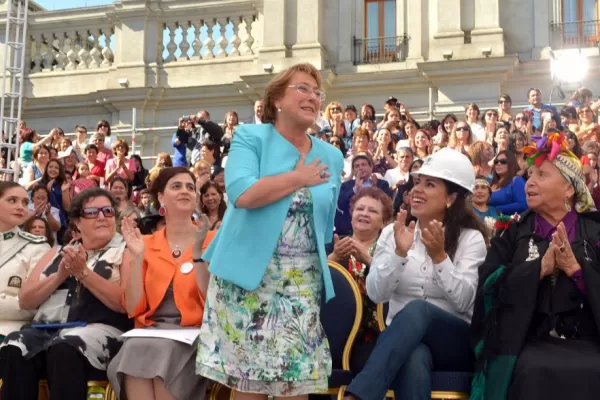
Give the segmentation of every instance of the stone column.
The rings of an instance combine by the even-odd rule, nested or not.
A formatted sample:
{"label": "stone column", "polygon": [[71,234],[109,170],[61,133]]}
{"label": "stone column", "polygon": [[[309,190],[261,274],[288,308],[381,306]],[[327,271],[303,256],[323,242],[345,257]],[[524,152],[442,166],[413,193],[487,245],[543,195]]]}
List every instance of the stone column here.
{"label": "stone column", "polygon": [[549,0],[538,0],[533,2],[534,47],[532,53],[533,60],[538,60],[542,58],[546,58],[550,45],[550,19],[551,13]]}
{"label": "stone column", "polygon": [[[504,56],[504,46],[503,31],[500,26],[499,15],[499,0],[474,0],[475,26],[471,33],[471,43],[476,47],[475,51],[477,56]],[[491,53],[487,52],[491,49]]]}
{"label": "stone column", "polygon": [[354,30],[355,26],[353,25],[355,8],[353,7],[349,7],[347,3],[348,0],[337,0],[338,2],[337,6],[338,18],[338,40],[337,47],[338,59],[336,64],[336,68],[347,68],[353,65],[354,48],[353,37],[357,34]]}
{"label": "stone column", "polygon": [[423,40],[423,31],[422,27],[423,19],[427,17],[423,15],[422,0],[406,0],[406,26],[405,33],[409,36],[407,60],[409,62],[419,62],[423,61],[423,48],[422,44]]}
{"label": "stone column", "polygon": [[323,0],[297,0],[296,25],[296,42],[292,46],[293,56],[308,61],[320,69],[325,67],[327,55],[322,45],[322,36],[324,16],[323,4]]}
{"label": "stone column", "polygon": [[[464,46],[464,33],[461,29],[461,0],[437,0],[430,3],[433,10],[429,15],[434,16],[430,21],[430,25],[435,32],[429,46],[429,61],[440,61],[444,60],[444,52],[452,52],[455,59],[460,51]],[[421,27],[419,22],[418,27],[411,29],[411,46],[415,45],[419,47],[418,38],[422,35],[414,36],[414,32]],[[414,48],[410,53],[417,52]],[[416,0],[414,6],[417,7]]]}
{"label": "stone column", "polygon": [[285,28],[286,20],[286,2],[279,0],[264,0],[263,5],[262,26],[262,37],[260,41],[259,54],[260,61],[266,63],[271,63],[273,58],[285,58],[287,48],[285,44],[286,42]]}

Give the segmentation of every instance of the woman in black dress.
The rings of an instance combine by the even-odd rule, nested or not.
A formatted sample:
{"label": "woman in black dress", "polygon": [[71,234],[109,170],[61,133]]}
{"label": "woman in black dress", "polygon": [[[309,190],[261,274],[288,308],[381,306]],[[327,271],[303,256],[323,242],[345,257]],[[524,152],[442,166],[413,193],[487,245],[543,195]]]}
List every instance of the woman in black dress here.
{"label": "woman in black dress", "polygon": [[600,285],[600,215],[590,211],[594,203],[585,182],[581,164],[576,156],[569,150],[566,137],[561,133],[554,133],[523,149],[531,166],[526,187],[527,202],[530,210],[493,239],[485,263],[479,268],[479,287],[472,323],[472,329],[477,345],[478,364],[471,400],[509,399],[546,400],[570,398],[581,400],[598,398],[600,390],[600,293],[597,289]]}

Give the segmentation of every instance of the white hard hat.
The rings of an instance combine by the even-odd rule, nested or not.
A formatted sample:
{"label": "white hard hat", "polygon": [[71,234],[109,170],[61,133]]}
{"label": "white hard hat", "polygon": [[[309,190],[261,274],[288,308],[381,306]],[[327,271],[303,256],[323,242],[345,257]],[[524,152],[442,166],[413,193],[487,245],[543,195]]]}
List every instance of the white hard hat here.
{"label": "white hard hat", "polygon": [[475,182],[475,176],[472,164],[467,157],[458,151],[447,148],[443,148],[425,159],[421,167],[418,171],[411,173],[412,176],[420,175],[424,175],[442,179],[456,184],[472,192]]}

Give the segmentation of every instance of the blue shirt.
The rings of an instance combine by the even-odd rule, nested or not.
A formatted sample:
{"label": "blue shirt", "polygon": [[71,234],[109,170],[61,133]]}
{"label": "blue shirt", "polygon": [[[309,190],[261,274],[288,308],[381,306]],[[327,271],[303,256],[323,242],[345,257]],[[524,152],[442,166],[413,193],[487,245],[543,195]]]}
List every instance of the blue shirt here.
{"label": "blue shirt", "polygon": [[488,210],[486,212],[482,212],[477,209],[473,206],[473,211],[478,218],[483,222],[487,216],[488,217],[497,218],[499,214],[495,207],[493,206],[488,206]]}
{"label": "blue shirt", "polygon": [[560,123],[561,119],[560,120],[560,115],[555,107],[550,105],[542,104],[541,106],[541,110],[535,110],[531,104],[525,109],[533,112],[533,117],[532,126],[536,129],[541,131],[542,127],[541,115],[542,111],[551,111],[558,122]]}
{"label": "blue shirt", "polygon": [[177,134],[176,132],[172,137],[172,142],[171,140],[172,145],[175,150],[173,158],[173,167],[181,167],[179,166],[187,167],[188,165],[186,155],[187,144],[181,142],[176,146]]}
{"label": "blue shirt", "polygon": [[[264,274],[275,249],[293,197],[292,193],[279,200],[261,207],[251,209],[238,207],[236,203],[241,195],[263,177],[273,176],[293,171],[300,157],[299,151],[274,128],[273,123],[240,125],[237,129],[231,144],[225,175],[226,192],[228,195],[229,205],[223,219],[221,227],[202,258],[210,262],[209,272],[248,291],[256,290],[262,281]],[[331,242],[333,238],[333,227],[337,201],[340,189],[343,160],[341,152],[333,146],[319,139],[309,136],[312,146],[306,157],[306,164],[320,158],[322,164],[327,165],[330,176],[328,182],[309,187],[313,201],[313,221],[316,241],[327,299],[334,297],[334,293],[324,244]]]}
{"label": "blue shirt", "polygon": [[511,183],[504,187],[492,193],[488,205],[493,206],[505,215],[511,215],[524,212],[528,208],[526,200],[525,187],[525,181],[520,175],[513,178]]}

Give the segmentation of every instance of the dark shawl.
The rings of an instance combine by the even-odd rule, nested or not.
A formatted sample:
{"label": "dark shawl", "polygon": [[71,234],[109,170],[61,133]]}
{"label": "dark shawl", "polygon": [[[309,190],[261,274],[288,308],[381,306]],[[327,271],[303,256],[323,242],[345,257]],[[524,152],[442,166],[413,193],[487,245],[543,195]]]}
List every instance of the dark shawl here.
{"label": "dark shawl", "polygon": [[[597,333],[600,326],[600,282],[600,262],[598,246],[600,238],[600,212],[579,213],[577,223],[577,239],[571,245],[575,255],[582,269],[588,296],[583,295],[562,271],[559,275],[553,288],[550,276],[540,281],[541,261],[549,245],[547,240],[534,235],[534,212],[525,212],[519,222],[514,223],[500,236],[493,238],[485,261],[479,268],[479,283],[472,322],[472,333],[478,361],[470,400],[506,400],[517,358],[527,341],[545,338],[556,325],[559,318],[572,316],[582,322],[582,331]],[[539,257],[528,261],[530,239],[538,247]],[[589,311],[583,316],[580,309]]]}

